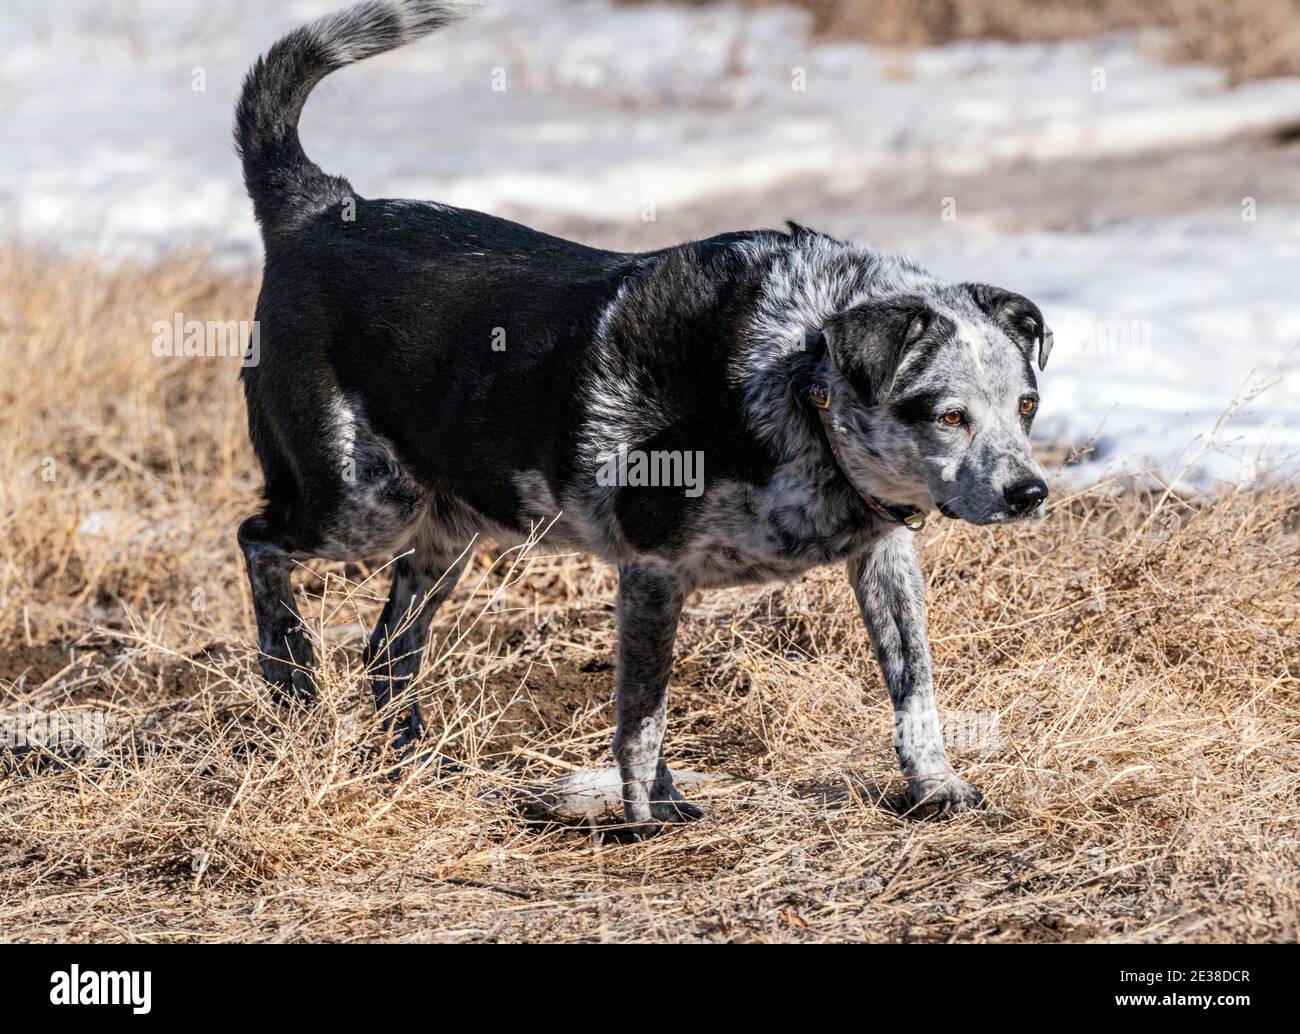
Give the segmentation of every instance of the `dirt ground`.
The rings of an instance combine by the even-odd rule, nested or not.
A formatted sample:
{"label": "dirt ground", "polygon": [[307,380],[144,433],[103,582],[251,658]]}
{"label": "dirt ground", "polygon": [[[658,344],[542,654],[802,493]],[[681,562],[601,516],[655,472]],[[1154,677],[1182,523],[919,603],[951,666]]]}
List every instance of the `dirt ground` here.
{"label": "dirt ground", "polygon": [[[937,683],[958,770],[985,790],[990,808],[943,823],[902,815],[884,691],[842,573],[823,570],[792,584],[700,594],[689,601],[679,645],[668,746],[671,765],[726,777],[691,790],[709,817],[643,844],[625,844],[584,825],[530,825],[509,805],[509,794],[579,767],[606,766],[612,732],[612,571],[587,559],[553,555],[542,543],[485,545],[437,623],[420,689],[438,748],[461,768],[386,775],[359,654],[385,588],[382,572],[315,564],[300,577],[302,604],[323,654],[322,701],[305,711],[277,707],[255,671],[254,627],[233,529],[255,507],[259,481],[246,441],[235,359],[160,359],[149,349],[152,323],[179,311],[200,319],[250,319],[256,280],[184,253],[153,266],[111,265],[12,246],[0,251],[0,701],[10,745],[0,777],[0,938],[18,941],[416,940],[1061,941],[1295,940],[1300,909],[1297,790],[1300,785],[1300,488],[1236,489],[1199,501],[1116,483],[1074,493],[1059,487],[1051,520],[994,532],[942,521],[923,533]],[[68,728],[91,741],[88,752],[32,745]]]}

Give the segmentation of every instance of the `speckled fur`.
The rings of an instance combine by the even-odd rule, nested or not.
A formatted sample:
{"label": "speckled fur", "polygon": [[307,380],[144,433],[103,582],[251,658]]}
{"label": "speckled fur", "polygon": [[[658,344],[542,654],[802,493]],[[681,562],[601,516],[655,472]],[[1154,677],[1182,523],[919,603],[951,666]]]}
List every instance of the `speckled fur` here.
{"label": "speckled fur", "polygon": [[[987,524],[1039,512],[1046,490],[1029,448],[1027,400],[1038,399],[1032,360],[1045,361],[1051,337],[1036,306],[1018,295],[985,285],[939,283],[914,262],[798,228],[735,233],[642,255],[598,251],[481,214],[434,204],[362,200],[344,180],[323,174],[300,150],[295,123],[311,84],[342,63],[399,44],[451,19],[451,7],[429,0],[363,4],[287,36],[250,75],[239,109],[239,140],[268,255],[261,299],[262,363],[244,371],[250,433],[266,477],[266,505],[241,526],[266,677],[287,696],[310,697],[312,655],[288,582],[291,563],[305,557],[396,559],[391,595],[367,648],[377,702],[402,749],[413,748],[423,725],[410,691],[433,614],[455,584],[471,541],[479,534],[515,541],[544,525],[553,544],[589,552],[618,567],[618,729],[613,749],[625,782],[625,817],[636,834],[700,814],[676,792],[663,753],[673,642],[684,599],[696,589],[795,578],[814,566],[844,563],[874,645],[897,718],[896,750],[914,803],[949,812],[979,802],[979,792],[954,774],[944,751],[926,641],[924,591],[912,534],[875,515],[866,495]],[[598,472],[619,449],[703,457],[703,491],[609,483]],[[831,393],[824,425],[809,400],[814,381]],[[341,221],[330,205],[344,194],[355,202],[355,220]]]}

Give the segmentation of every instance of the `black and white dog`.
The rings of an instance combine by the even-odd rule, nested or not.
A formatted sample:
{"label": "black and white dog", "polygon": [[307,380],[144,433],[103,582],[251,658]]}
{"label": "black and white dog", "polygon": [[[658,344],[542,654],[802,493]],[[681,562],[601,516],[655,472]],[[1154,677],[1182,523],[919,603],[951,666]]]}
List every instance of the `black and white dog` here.
{"label": "black and white dog", "polygon": [[266,253],[260,302],[261,361],[244,372],[250,433],[265,474],[265,506],[238,529],[253,592],[264,674],[282,693],[312,696],[312,650],[289,585],[294,559],[395,560],[391,593],[368,646],[375,697],[401,750],[421,735],[420,710],[407,696],[434,612],[451,591],[476,533],[518,540],[555,518],[547,540],[589,552],[619,567],[616,759],[624,781],[625,819],[638,834],[701,814],[676,792],[662,752],[674,638],[684,600],[693,589],[793,578],[814,565],[845,562],[896,711],[896,750],[914,803],[942,813],[976,805],[982,795],[949,766],[934,698],[921,575],[912,538],[930,508],[982,525],[1041,513],[1048,491],[1027,439],[1038,402],[1031,360],[1044,364],[1052,341],[1038,307],[1023,297],[989,285],[941,283],[911,262],[805,230],[738,232],[653,253],[623,254],[587,248],[489,215],[422,202],[365,199],[307,159],[295,128],[309,93],[328,72],[428,34],[475,5],[447,0],[393,0],[361,4],[286,35],[252,68],[238,106],[236,137]]}

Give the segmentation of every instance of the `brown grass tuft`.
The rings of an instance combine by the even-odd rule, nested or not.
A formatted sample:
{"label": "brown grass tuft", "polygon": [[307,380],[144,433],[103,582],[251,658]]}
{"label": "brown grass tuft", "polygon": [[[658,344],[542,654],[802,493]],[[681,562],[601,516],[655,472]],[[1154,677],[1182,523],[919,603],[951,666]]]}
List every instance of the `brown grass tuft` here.
{"label": "brown grass tuft", "polygon": [[711,818],[639,846],[605,842],[579,827],[526,827],[496,796],[576,766],[605,765],[611,733],[612,575],[589,560],[548,556],[545,548],[484,550],[437,626],[423,685],[433,729],[467,771],[384,779],[358,654],[384,588],[382,574],[316,565],[302,590],[326,656],[322,703],[306,712],[276,709],[254,671],[253,626],[233,531],[258,492],[231,360],[154,358],[149,348],[154,320],[251,318],[253,278],[218,273],[198,255],[118,269],[11,248],[0,252],[0,713],[101,717],[108,751],[67,765],[36,751],[0,776],[0,925],[11,940],[1295,940],[1300,904],[1296,819],[1300,686],[1300,493],[1294,484],[1194,501],[1105,488],[1063,498],[1048,521],[994,533],[946,522],[924,534],[938,684],[960,772],[982,785],[995,807],[948,823],[915,823],[887,806],[898,791],[881,682],[839,572],[824,571],[790,586],[711,593],[691,599],[680,644],[670,737],[673,763],[739,777],[693,791]]}
{"label": "brown grass tuft", "polygon": [[[1300,0],[1247,0],[1233,4],[1214,0],[1152,0],[1137,5],[1128,0],[740,0],[743,5],[755,7],[796,6],[810,11],[816,31],[823,36],[856,39],[888,47],[939,45],[965,39],[997,39],[1015,42],[1068,39],[1115,31],[1153,28],[1167,30],[1170,39],[1163,51],[1172,60],[1209,63],[1226,68],[1232,81],[1300,74]],[[721,0],[678,0],[691,6],[708,6]],[[620,0],[626,3],[641,3],[647,0]]]}

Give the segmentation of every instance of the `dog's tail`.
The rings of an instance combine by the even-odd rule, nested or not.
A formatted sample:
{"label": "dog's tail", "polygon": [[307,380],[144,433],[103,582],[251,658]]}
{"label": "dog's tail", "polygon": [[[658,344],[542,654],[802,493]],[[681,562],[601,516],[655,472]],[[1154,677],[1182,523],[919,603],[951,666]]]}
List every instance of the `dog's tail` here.
{"label": "dog's tail", "polygon": [[274,231],[296,216],[321,210],[351,195],[347,182],[327,175],[307,157],[301,146],[297,129],[301,112],[312,89],[328,74],[347,65],[409,43],[444,26],[480,6],[478,0],[370,0],[312,22],[283,37],[253,65],[246,78],[236,110],[235,139],[242,161],[246,186],[264,235]]}

